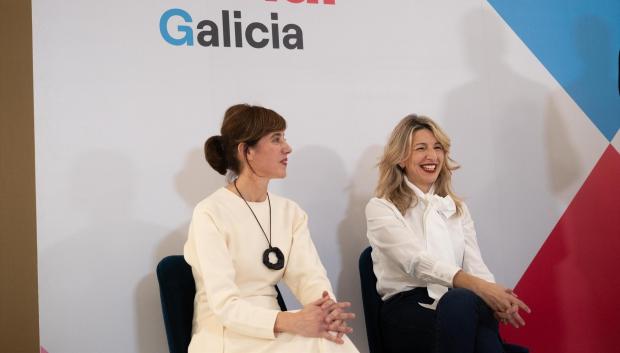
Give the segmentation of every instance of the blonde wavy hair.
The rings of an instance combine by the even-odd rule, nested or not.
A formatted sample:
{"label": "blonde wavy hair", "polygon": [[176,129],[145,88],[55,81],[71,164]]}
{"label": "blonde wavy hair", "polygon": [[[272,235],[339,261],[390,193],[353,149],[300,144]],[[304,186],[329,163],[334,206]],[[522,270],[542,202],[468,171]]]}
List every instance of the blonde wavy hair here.
{"label": "blonde wavy hair", "polygon": [[458,169],[459,165],[449,157],[451,143],[449,138],[433,120],[427,117],[413,114],[407,116],[401,120],[392,132],[379,163],[379,180],[376,190],[376,195],[393,203],[403,215],[410,206],[415,205],[418,201],[414,191],[405,184],[406,175],[404,170],[398,164],[408,159],[412,151],[412,144],[413,134],[419,130],[426,129],[432,132],[437,140],[442,145],[444,152],[444,160],[438,177],[434,184],[436,194],[443,197],[448,195],[454,200],[458,215],[462,214],[462,201],[453,193],[451,182],[452,171]]}

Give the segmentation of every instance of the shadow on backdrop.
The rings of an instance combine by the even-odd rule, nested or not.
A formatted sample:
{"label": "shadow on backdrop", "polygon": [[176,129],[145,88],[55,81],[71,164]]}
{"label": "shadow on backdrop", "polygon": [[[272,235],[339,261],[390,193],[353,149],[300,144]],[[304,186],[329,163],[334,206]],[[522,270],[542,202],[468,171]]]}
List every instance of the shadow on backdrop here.
{"label": "shadow on backdrop", "polygon": [[373,197],[378,173],[376,165],[384,149],[380,146],[375,145],[367,148],[363,151],[345,190],[348,194],[348,201],[345,215],[338,227],[338,235],[340,251],[341,269],[338,279],[338,290],[339,296],[346,300],[351,301],[357,317],[351,324],[355,333],[351,336],[360,352],[367,352],[368,348],[359,274],[358,262],[360,254],[367,246],[365,208],[369,200]]}
{"label": "shadow on backdrop", "polygon": [[[159,289],[155,272],[155,268],[161,259],[169,255],[183,255],[183,246],[187,238],[188,227],[192,216],[192,211],[196,204],[219,188],[225,185],[225,177],[214,171],[208,164],[205,159],[203,150],[197,148],[188,153],[181,168],[175,176],[174,185],[177,192],[187,207],[187,221],[177,227],[162,238],[155,251],[149,274],[141,280],[135,292],[136,300],[136,307],[139,308],[138,318],[141,318],[140,325],[145,327],[141,332],[140,339],[140,353],[164,352],[168,351],[167,345],[157,342],[157,346],[153,348],[152,337],[163,337],[165,343],[166,338],[159,298]],[[153,292],[157,298],[157,303],[150,303],[146,305],[142,303],[144,296],[152,296]],[[159,331],[155,332],[146,328],[154,324],[149,324],[147,319],[156,322]]]}
{"label": "shadow on backdrop", "polygon": [[[136,169],[133,163],[121,152],[109,150],[93,150],[82,154],[76,162],[68,186],[67,195],[76,212],[64,214],[68,219],[58,219],[58,226],[71,223],[71,219],[84,220],[86,224],[81,229],[41,252],[39,259],[39,274],[41,289],[40,302],[46,313],[41,319],[46,331],[44,345],[49,352],[61,351],[69,353],[142,351],[166,353],[165,338],[159,334],[164,328],[156,308],[160,305],[154,281],[144,284],[140,281],[141,274],[152,271],[150,262],[140,261],[139,252],[144,250],[144,246],[166,231],[155,223],[147,223],[135,218],[132,206],[135,196]],[[134,301],[133,291],[137,284],[146,288],[138,301]]]}
{"label": "shadow on backdrop", "polygon": [[[312,238],[326,271],[333,286],[341,265],[337,260],[341,254],[338,247],[336,230],[345,208],[345,201],[340,197],[346,186],[347,177],[344,163],[338,154],[326,147],[311,145],[296,150],[293,145],[293,152],[289,157],[289,162],[286,179],[274,182],[282,185],[282,196],[290,199],[297,203],[308,215],[308,224]],[[289,309],[297,309],[301,306],[286,286],[282,285],[283,296]],[[337,296],[341,295],[336,291]]]}

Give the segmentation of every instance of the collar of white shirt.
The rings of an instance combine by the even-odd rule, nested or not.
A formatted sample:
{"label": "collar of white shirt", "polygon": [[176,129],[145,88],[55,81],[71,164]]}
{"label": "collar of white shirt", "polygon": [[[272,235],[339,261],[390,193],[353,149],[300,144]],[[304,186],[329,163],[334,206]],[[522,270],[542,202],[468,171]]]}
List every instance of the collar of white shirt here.
{"label": "collar of white shirt", "polygon": [[434,183],[431,187],[428,193],[425,193],[414,184],[406,177],[405,178],[406,185],[412,189],[418,198],[418,199],[422,201],[427,208],[430,203],[434,204],[434,205],[438,212],[444,215],[447,219],[454,215],[456,211],[456,206],[452,198],[448,195],[444,197],[435,194],[435,188]]}
{"label": "collar of white shirt", "polygon": [[434,183],[431,187],[428,193],[425,193],[412,182],[409,180],[407,176],[405,176],[405,181],[408,187],[410,187],[419,198],[424,198],[428,195],[433,195],[435,190],[435,188]]}

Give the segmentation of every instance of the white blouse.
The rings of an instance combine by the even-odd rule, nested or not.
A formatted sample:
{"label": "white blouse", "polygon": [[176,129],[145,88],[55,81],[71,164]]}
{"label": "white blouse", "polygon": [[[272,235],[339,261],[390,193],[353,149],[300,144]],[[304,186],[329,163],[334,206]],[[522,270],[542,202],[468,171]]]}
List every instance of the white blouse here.
{"label": "white blouse", "polygon": [[494,283],[494,277],[482,259],[476,237],[473,221],[466,205],[462,203],[463,211],[460,216],[456,214],[456,209],[453,201],[449,196],[441,197],[435,194],[433,187],[427,195],[406,179],[407,184],[415,193],[418,199],[417,203],[408,208],[404,216],[400,212],[390,201],[380,198],[372,198],[366,206],[367,236],[373,249],[372,254],[374,272],[377,278],[377,292],[386,300],[398,293],[421,287],[427,287],[429,294],[436,301],[431,305],[421,305],[434,309],[438,301],[452,284],[453,276],[460,270]]}

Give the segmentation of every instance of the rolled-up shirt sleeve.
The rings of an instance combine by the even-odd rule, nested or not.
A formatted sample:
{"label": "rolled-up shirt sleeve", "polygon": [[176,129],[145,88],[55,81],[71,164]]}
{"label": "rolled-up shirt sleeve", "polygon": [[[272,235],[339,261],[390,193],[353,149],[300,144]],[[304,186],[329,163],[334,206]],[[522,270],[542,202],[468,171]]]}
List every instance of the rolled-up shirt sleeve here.
{"label": "rolled-up shirt sleeve", "polygon": [[453,286],[453,278],[461,268],[452,264],[436,259],[426,251],[426,242],[423,234],[416,233],[408,226],[396,207],[387,200],[376,198],[372,198],[366,207],[367,233],[373,251],[378,251],[405,273],[429,284],[437,284],[449,287]]}
{"label": "rolled-up shirt sleeve", "polygon": [[198,266],[205,290],[208,303],[213,312],[218,318],[224,327],[244,335],[268,339],[275,339],[274,326],[279,310],[272,310],[255,305],[245,300],[241,297],[239,289],[235,282],[235,271],[231,256],[226,245],[225,237],[217,227],[213,217],[204,209],[197,208],[194,212],[189,232],[189,250],[186,246],[186,259],[191,263]]}

